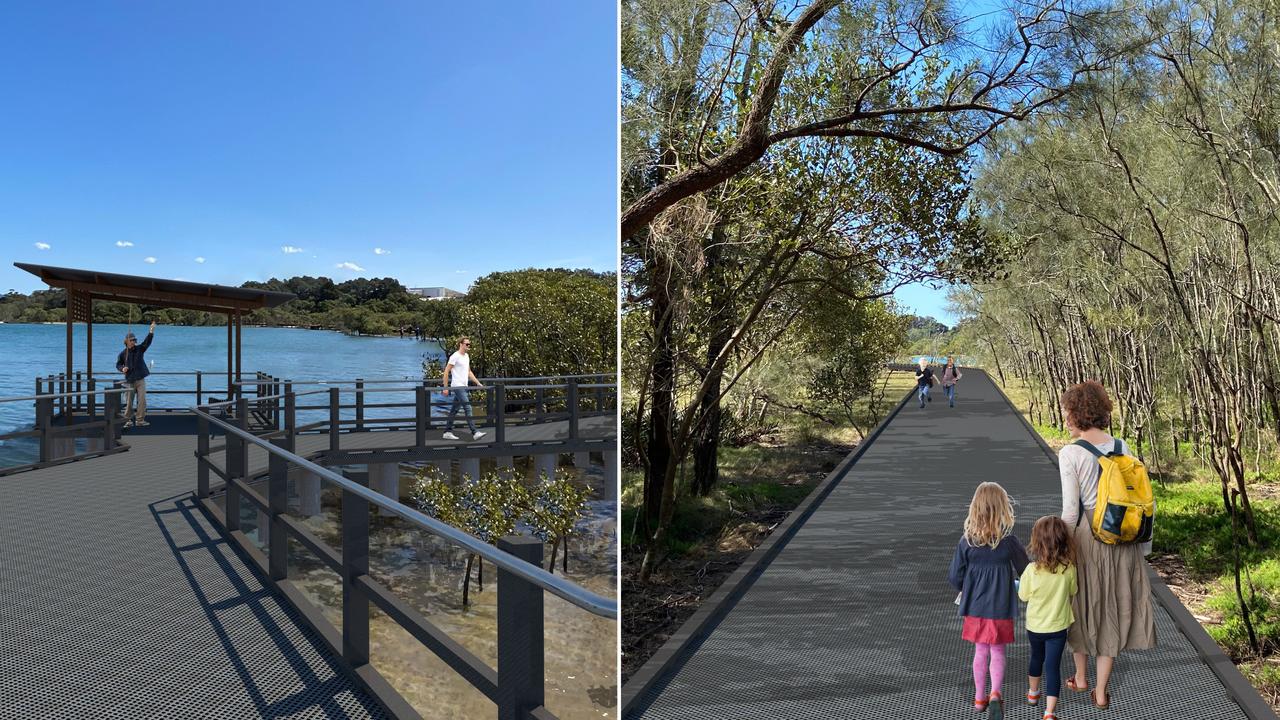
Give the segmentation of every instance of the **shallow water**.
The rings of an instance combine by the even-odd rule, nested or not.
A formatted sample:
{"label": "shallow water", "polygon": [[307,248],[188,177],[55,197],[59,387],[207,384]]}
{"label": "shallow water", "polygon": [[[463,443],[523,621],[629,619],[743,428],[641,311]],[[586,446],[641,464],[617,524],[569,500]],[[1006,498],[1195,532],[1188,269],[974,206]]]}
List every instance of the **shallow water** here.
{"label": "shallow water", "polygon": [[[473,574],[467,609],[462,607],[462,581],[466,565],[465,556],[429,534],[410,527],[399,518],[374,518],[371,525],[369,574],[492,668],[496,666],[496,569],[485,565],[483,590],[479,590]],[[616,622],[598,617],[546,592],[544,599],[546,706],[560,718],[616,718]],[[493,718],[496,706],[386,615],[375,609],[371,615],[371,662],[424,717]],[[595,593],[616,598],[616,503],[592,501],[589,515],[579,522],[571,542],[567,578]],[[291,541],[290,577],[336,627],[341,627],[341,585],[339,577],[298,543]],[[321,514],[304,520],[310,530],[334,548],[341,547],[338,491],[325,490]],[[595,464],[579,477],[598,491],[603,480],[602,468]],[[257,512],[244,512],[243,527],[256,537]],[[407,492],[413,468],[402,467],[402,491]],[[562,574],[562,564],[558,558],[555,573]]]}

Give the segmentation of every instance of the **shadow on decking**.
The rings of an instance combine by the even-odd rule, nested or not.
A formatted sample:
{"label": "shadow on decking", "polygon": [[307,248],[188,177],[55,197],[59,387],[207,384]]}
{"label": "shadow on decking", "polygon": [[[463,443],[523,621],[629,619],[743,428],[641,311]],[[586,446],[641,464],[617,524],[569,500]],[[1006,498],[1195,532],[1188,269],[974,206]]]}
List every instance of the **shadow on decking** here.
{"label": "shadow on decking", "polygon": [[[228,557],[231,548],[225,539],[214,535],[191,495],[184,494],[150,504],[149,508],[183,574],[259,715],[264,718],[293,716],[303,710],[322,711],[325,717],[337,720],[355,717],[338,703],[335,696],[353,690],[353,681],[341,668],[324,658],[329,677],[322,679],[296,645],[296,631],[300,629],[302,638],[312,646],[308,654],[325,658],[327,651],[319,640],[294,614],[290,607],[278,599],[253,576],[247,581],[236,565],[252,566],[247,561]],[[267,636],[278,651],[278,660],[296,676],[301,689],[285,698],[269,700],[236,645],[236,637],[246,637],[243,627],[233,630],[221,619],[220,614],[247,607],[261,632],[251,633],[255,637]],[[381,715],[376,705],[366,700],[367,711],[375,716]],[[195,542],[180,544],[176,537],[194,536]],[[278,622],[282,614],[293,627],[289,628]],[[235,624],[244,624],[243,615]]]}

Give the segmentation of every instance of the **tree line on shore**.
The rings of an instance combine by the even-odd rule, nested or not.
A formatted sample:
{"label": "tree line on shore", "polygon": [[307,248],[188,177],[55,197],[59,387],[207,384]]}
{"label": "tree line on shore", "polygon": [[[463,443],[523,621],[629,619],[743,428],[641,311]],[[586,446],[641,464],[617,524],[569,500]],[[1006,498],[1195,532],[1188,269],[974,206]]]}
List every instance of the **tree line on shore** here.
{"label": "tree line on shore", "polygon": [[[475,282],[465,297],[431,300],[412,294],[394,278],[362,278],[336,283],[330,278],[305,276],[243,283],[241,287],[293,293],[297,298],[279,306],[257,310],[245,316],[245,324],[320,328],[367,335],[414,335],[443,341],[449,350],[459,335],[473,337],[474,368],[478,374],[509,377],[612,372],[616,366],[616,274],[585,270],[529,269],[488,274]],[[165,325],[226,326],[226,315],[197,311],[132,305],[128,303],[100,300],[94,302],[94,323],[139,323],[152,320]],[[25,294],[12,291],[0,297],[0,322],[65,322],[65,293],[58,288]]]}

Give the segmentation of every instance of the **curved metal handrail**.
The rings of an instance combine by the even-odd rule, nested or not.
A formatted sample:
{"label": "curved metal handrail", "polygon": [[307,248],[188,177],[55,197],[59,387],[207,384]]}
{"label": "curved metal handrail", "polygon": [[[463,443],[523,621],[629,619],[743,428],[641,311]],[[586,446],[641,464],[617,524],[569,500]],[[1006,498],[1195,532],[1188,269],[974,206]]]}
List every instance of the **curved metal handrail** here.
{"label": "curved metal handrail", "polygon": [[281,457],[286,461],[324,478],[359,497],[465,549],[541,588],[593,614],[610,619],[618,619],[618,602],[592,592],[536,566],[514,557],[460,530],[350,480],[340,474],[257,437],[196,407],[191,407],[194,413],[270,453]]}

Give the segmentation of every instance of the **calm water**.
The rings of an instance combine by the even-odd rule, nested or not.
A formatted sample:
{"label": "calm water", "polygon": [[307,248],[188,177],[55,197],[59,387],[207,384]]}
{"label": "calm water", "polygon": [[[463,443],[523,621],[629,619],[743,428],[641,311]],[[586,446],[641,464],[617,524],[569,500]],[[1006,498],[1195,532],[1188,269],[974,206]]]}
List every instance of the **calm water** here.
{"label": "calm water", "polygon": [[[357,377],[421,379],[424,357],[445,358],[439,344],[408,339],[349,336],[338,332],[299,329],[246,327],[242,331],[242,369],[248,376],[257,371],[292,380],[350,380]],[[4,368],[0,373],[0,398],[33,395],[35,377],[65,371],[65,325],[0,324],[0,347],[6,347]],[[159,326],[146,356],[153,373],[205,371],[204,388],[213,390],[218,397],[225,397],[227,338],[225,327]],[[96,377],[118,378],[113,368],[128,328],[124,325],[94,325],[94,368]],[[0,403],[0,433],[29,425],[34,419],[30,403]],[[147,391],[194,388],[194,377],[153,376],[148,378]],[[152,395],[147,396],[149,407],[188,407],[196,402],[194,395]],[[74,370],[85,370],[86,327],[74,325]],[[132,326],[139,339],[145,338],[147,325]]]}

